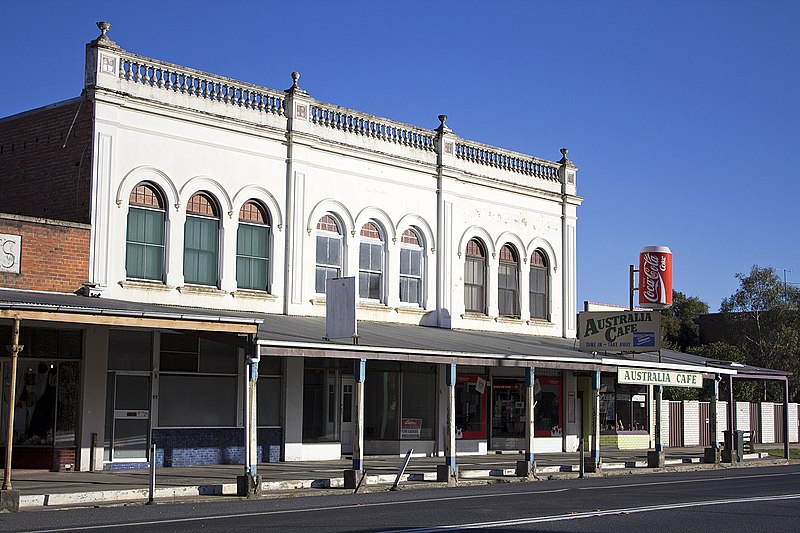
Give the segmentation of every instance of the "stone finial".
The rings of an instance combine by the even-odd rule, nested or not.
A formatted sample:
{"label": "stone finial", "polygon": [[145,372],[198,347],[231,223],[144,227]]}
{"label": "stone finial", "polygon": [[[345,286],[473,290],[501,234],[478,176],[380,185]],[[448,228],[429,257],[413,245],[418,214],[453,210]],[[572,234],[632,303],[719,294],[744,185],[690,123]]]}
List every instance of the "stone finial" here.
{"label": "stone finial", "polygon": [[567,155],[569,150],[566,148],[562,148],[561,147],[560,152],[562,155],[562,159],[558,162],[562,164],[573,163],[568,159]]}
{"label": "stone finial", "polygon": [[452,132],[452,130],[446,125],[446,121],[448,118],[448,116],[444,114],[440,115],[437,116],[440,122],[440,126],[435,130],[440,133],[445,132]]}
{"label": "stone finial", "polygon": [[107,36],[107,32],[111,27],[111,23],[106,21],[100,21],[96,23],[97,27],[101,30],[101,34],[91,43],[94,44],[101,44],[105,46],[115,47],[119,48],[117,44]]}
{"label": "stone finial", "polygon": [[292,86],[284,92],[291,94],[297,93],[302,94],[307,94],[299,85],[298,81],[300,77],[300,73],[294,70],[291,75],[293,82]]}

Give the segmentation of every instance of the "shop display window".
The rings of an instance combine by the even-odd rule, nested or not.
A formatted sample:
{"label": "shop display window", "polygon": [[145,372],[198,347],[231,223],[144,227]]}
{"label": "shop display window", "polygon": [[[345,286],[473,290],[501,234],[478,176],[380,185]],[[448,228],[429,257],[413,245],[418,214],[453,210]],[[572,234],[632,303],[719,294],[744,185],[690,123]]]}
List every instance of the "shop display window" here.
{"label": "shop display window", "polygon": [[[493,380],[492,433],[492,438],[525,438],[525,404],[527,388],[522,380],[516,379],[501,379],[497,378]],[[543,377],[535,379],[534,388],[535,397],[534,420],[535,436],[543,437],[558,436],[563,435],[562,384],[562,377]]]}
{"label": "shop display window", "polygon": [[159,371],[159,400],[158,427],[233,427],[237,425],[236,412],[237,404],[238,348],[234,345],[195,333],[160,333]]}
{"label": "shop display window", "polygon": [[562,418],[563,414],[562,403],[562,378],[558,377],[542,377],[536,379],[534,384],[535,400],[534,417],[535,436],[561,436],[563,432],[563,427]]}
{"label": "shop display window", "polygon": [[270,426],[280,426],[281,422],[283,357],[262,357],[259,363],[257,389],[257,423],[259,427]]}
{"label": "shop display window", "polygon": [[436,405],[436,372],[414,372],[405,370],[402,375],[403,393],[401,416],[401,440],[433,440],[434,436]]}
{"label": "shop display window", "polygon": [[509,380],[494,378],[492,388],[493,397],[492,418],[492,437],[521,438],[525,436],[525,386],[523,380]]}
{"label": "shop display window", "polygon": [[305,368],[304,372],[303,393],[303,442],[318,442],[339,440],[340,419],[338,403],[338,393],[340,386],[338,370],[328,369]]}
{"label": "shop display window", "polygon": [[631,432],[647,432],[649,427],[647,387],[642,385],[633,385],[617,384],[613,376],[604,376],[601,381],[600,402],[600,410],[601,432],[606,433]]}
{"label": "shop display window", "polygon": [[[24,347],[18,360],[14,412],[13,443],[17,445],[30,446],[74,446],[78,410],[80,383],[80,362],[82,347],[82,330],[63,330],[44,328],[22,328],[20,332],[20,342]],[[4,432],[7,425],[8,403],[4,396],[2,413]],[[10,383],[11,364],[5,363],[3,373],[4,383]]]}
{"label": "shop display window", "polygon": [[400,372],[392,370],[371,370],[368,362],[365,386],[365,439],[384,439],[391,440],[398,439],[400,418],[399,408]]}
{"label": "shop display window", "polygon": [[469,439],[486,438],[486,397],[488,393],[487,380],[486,376],[464,375],[459,375],[455,386],[456,404],[456,432],[462,438]]}

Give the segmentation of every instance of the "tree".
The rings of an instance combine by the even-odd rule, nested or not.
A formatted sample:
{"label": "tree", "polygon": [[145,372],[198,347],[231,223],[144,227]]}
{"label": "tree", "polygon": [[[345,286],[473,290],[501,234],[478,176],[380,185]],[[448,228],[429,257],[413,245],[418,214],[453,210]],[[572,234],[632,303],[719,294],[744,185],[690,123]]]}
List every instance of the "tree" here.
{"label": "tree", "polygon": [[662,334],[662,345],[666,348],[686,352],[689,347],[700,346],[699,326],[696,321],[700,315],[707,314],[709,310],[708,305],[697,297],[687,297],[684,293],[673,290],[672,305],[661,312]]}
{"label": "tree", "polygon": [[790,378],[791,395],[797,397],[800,386],[800,336],[797,331],[800,324],[800,289],[784,283],[773,268],[754,265],[749,274],[737,273],[736,277],[741,284],[734,294],[722,301],[721,308],[727,327],[730,343],[739,348],[745,356],[747,364],[790,372],[794,375]]}
{"label": "tree", "polygon": [[[672,305],[661,312],[662,344],[664,348],[685,352],[700,345],[699,326],[696,321],[700,315],[708,313],[708,305],[697,297],[687,297],[684,293],[673,290]],[[665,387],[664,398],[670,400],[696,400],[701,398],[703,391],[699,389],[678,387]]]}

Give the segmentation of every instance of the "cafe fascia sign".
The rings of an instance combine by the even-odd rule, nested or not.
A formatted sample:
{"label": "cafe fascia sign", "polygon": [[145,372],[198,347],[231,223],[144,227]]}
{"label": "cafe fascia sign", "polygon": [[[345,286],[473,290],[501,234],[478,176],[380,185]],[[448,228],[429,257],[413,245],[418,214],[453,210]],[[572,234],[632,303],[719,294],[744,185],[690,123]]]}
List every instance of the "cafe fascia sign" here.
{"label": "cafe fascia sign", "polygon": [[657,369],[639,368],[628,368],[620,367],[618,370],[617,382],[623,384],[656,385],[701,388],[703,381],[701,373]]}
{"label": "cafe fascia sign", "polygon": [[579,347],[580,351],[597,352],[651,352],[660,350],[660,311],[612,311],[582,312],[578,314]]}

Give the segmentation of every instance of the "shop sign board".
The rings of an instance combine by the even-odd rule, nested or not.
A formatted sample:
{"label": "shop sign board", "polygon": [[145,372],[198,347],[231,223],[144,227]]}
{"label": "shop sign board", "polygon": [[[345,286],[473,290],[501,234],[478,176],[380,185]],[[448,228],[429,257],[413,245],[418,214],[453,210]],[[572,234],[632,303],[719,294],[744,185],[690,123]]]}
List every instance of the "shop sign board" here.
{"label": "shop sign board", "polygon": [[357,337],[356,302],[356,288],[355,277],[328,279],[326,285],[326,332],[325,339],[353,338]]}
{"label": "shop sign board", "polygon": [[703,384],[702,373],[656,369],[640,368],[632,368],[620,367],[618,370],[617,382],[623,384],[655,385],[668,386],[702,388]]}
{"label": "shop sign board", "polygon": [[20,274],[20,262],[21,240],[21,236],[15,235],[0,234],[0,272],[6,272]]}
{"label": "shop sign board", "polygon": [[400,436],[401,440],[417,440],[420,438],[422,426],[422,419],[416,418],[401,418],[401,431]]}
{"label": "shop sign board", "polygon": [[660,311],[621,311],[580,312],[578,317],[579,350],[593,352],[652,352],[660,349]]}

